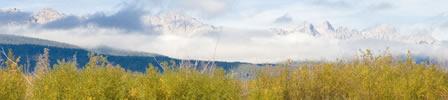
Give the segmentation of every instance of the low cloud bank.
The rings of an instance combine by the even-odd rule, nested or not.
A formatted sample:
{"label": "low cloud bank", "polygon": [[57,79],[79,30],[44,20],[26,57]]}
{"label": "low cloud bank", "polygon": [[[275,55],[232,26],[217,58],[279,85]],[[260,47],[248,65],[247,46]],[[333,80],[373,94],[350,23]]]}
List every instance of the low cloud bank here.
{"label": "low cloud bank", "polygon": [[77,28],[58,30],[31,28],[31,26],[10,25],[8,26],[0,26],[1,34],[12,34],[51,40],[73,44],[88,48],[94,48],[98,46],[105,46],[128,50],[156,53],[178,58],[187,59],[215,60],[228,61],[240,61],[256,63],[272,63],[284,61],[288,59],[299,60],[334,60],[338,58],[354,57],[361,49],[370,49],[378,53],[388,49],[394,54],[405,54],[409,49],[413,54],[425,55],[440,58],[447,57],[448,45],[444,44],[416,44],[379,40],[341,40],[329,38],[315,37],[305,34],[294,34],[281,36],[272,34],[268,31],[241,30],[223,31],[211,36],[198,36],[190,37],[167,34],[160,35],[142,34],[138,32],[130,32],[123,30],[98,27],[94,28]]}
{"label": "low cloud bank", "polygon": [[[154,26],[145,22],[149,20],[144,18],[157,15],[143,9],[138,6],[126,6],[116,12],[112,13],[108,13],[100,12],[86,16],[66,15],[59,19],[43,24],[34,24],[29,22],[29,18],[33,13],[21,12],[0,12],[0,34],[12,34],[45,39],[72,44],[87,48],[94,48],[100,46],[105,46],[128,50],[156,53],[173,57],[185,59],[217,60],[224,61],[239,61],[257,63],[272,63],[284,61],[288,59],[298,60],[302,61],[307,60],[334,60],[338,58],[354,57],[361,50],[370,49],[376,52],[381,52],[388,49],[394,54],[405,54],[409,49],[414,54],[431,56],[439,59],[445,59],[448,55],[448,46],[446,42],[440,41],[440,43],[430,44],[424,44],[406,43],[388,40],[362,39],[347,40],[325,37],[317,37],[307,34],[295,34],[279,35],[267,29],[259,29],[227,27],[217,27],[203,23],[199,19],[176,15],[170,16],[170,20],[160,19],[158,25]],[[215,8],[203,12],[216,13],[226,12],[227,5],[221,5],[220,1],[210,0],[206,2],[219,4]],[[276,19],[272,19],[276,23],[291,23],[294,21],[288,14]],[[181,5],[188,8],[195,9],[209,8],[210,6],[203,5],[198,8],[190,7],[193,4],[186,4],[182,3]],[[160,28],[164,31],[154,31],[155,27]],[[172,34],[164,30],[166,30],[177,33]],[[180,34],[193,34],[191,35],[178,35]],[[198,34],[194,32],[203,32]]]}

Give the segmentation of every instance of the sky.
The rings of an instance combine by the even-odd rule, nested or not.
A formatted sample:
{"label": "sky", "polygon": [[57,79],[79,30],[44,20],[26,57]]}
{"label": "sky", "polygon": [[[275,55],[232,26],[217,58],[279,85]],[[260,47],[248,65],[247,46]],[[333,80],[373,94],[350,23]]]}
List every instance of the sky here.
{"label": "sky", "polygon": [[230,24],[238,23],[241,25],[248,25],[252,26],[257,25],[270,24],[274,19],[283,15],[287,15],[296,21],[315,21],[330,20],[334,23],[359,28],[364,28],[378,24],[395,24],[399,25],[406,24],[414,24],[429,20],[438,15],[448,12],[448,8],[446,5],[448,1],[444,0],[356,0],[120,0],[77,0],[75,1],[69,0],[1,0],[0,8],[19,8],[29,12],[43,8],[53,8],[61,12],[78,15],[82,15],[91,14],[97,12],[112,12],[119,10],[120,6],[127,5],[140,6],[141,9],[154,12],[176,10],[188,13],[207,20],[208,21],[219,24]]}
{"label": "sky", "polygon": [[[313,60],[332,59],[355,53],[361,49],[382,49],[389,48],[398,52],[409,50],[424,54],[433,55],[440,53],[444,56],[448,53],[443,51],[448,47],[444,41],[448,40],[448,9],[448,0],[74,0],[0,0],[0,9],[16,8],[21,9],[24,13],[8,17],[0,16],[0,30],[5,34],[12,34],[51,40],[73,44],[88,48],[92,48],[100,46],[109,46],[127,50],[142,51],[161,54],[184,59],[207,59],[231,61],[243,61],[260,63],[265,62],[275,62],[288,59]],[[282,36],[273,35],[270,29],[286,25],[299,25],[305,23],[317,24],[328,20],[335,28],[344,27],[356,30],[366,30],[381,25],[389,25],[398,29],[402,35],[413,34],[417,32],[423,36],[430,36],[441,42],[439,44],[428,47],[420,45],[387,42],[381,41],[343,41],[335,39],[315,38],[307,35],[297,34]],[[139,20],[151,16],[162,15],[168,13],[185,15],[199,20],[202,24],[220,28],[220,32],[201,32],[197,34],[165,34],[157,31],[157,27],[150,25],[144,20]],[[65,18],[43,25],[17,24],[10,25],[9,22],[16,22],[44,8],[51,8],[63,13],[67,16]]]}

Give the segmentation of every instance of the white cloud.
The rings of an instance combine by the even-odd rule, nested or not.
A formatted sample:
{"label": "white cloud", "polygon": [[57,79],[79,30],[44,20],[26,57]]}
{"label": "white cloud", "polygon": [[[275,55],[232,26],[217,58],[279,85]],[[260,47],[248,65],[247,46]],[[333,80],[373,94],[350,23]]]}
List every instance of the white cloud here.
{"label": "white cloud", "polygon": [[222,13],[230,8],[229,6],[231,6],[230,3],[231,0],[183,0],[179,2],[180,4],[178,5],[182,5],[188,8],[193,8],[195,10],[200,10],[204,11],[208,13],[216,14],[218,13]]}
{"label": "white cloud", "polygon": [[[294,34],[283,36],[278,36],[269,31],[273,22],[280,20],[292,24],[308,21],[313,23],[328,19],[337,25],[353,27],[361,29],[383,23],[400,25],[412,23],[417,23],[440,13],[444,8],[445,1],[429,2],[418,0],[379,1],[369,0],[286,0],[282,1],[264,0],[245,0],[241,1],[231,0],[153,0],[146,1],[139,0],[124,2],[115,13],[105,12],[79,17],[82,15],[72,15],[40,27],[28,24],[0,25],[1,34],[15,34],[69,43],[89,48],[100,46],[109,46],[124,49],[157,53],[179,58],[192,59],[213,59],[231,61],[266,62],[276,62],[288,59],[305,60],[311,60],[330,59],[351,56],[360,49],[366,49],[383,50],[389,47],[395,54],[402,54],[409,50],[419,54],[441,57],[447,56],[448,49],[446,45],[436,45],[430,46],[379,40],[357,40],[349,41],[326,38],[318,38],[302,34]],[[223,31],[210,35],[188,37],[169,34],[160,35],[150,34],[151,27],[142,25],[141,16],[174,11],[172,10],[189,14],[202,19],[206,22],[224,27]],[[437,29],[433,31],[422,31],[422,33],[433,35],[440,40],[448,39],[446,34],[447,30]],[[11,17],[0,16],[0,23],[5,22],[10,23]],[[130,5],[138,7],[125,8]],[[429,5],[424,7],[418,5]],[[74,8],[63,8],[66,10]]]}
{"label": "white cloud", "polygon": [[48,29],[31,28],[30,26],[14,25],[2,26],[0,28],[2,32],[19,35],[57,41],[73,44],[88,48],[93,48],[99,46],[108,46],[126,50],[141,51],[161,54],[173,57],[187,59],[195,59],[210,60],[212,59],[226,61],[241,61],[257,63],[274,62],[280,62],[288,59],[301,60],[333,60],[336,58],[348,57],[347,58],[353,57],[356,52],[361,49],[371,49],[378,52],[389,47],[395,54],[405,54],[407,50],[411,50],[413,53],[432,56],[441,58],[446,56],[448,49],[445,45],[420,45],[414,44],[380,40],[351,40],[347,41],[330,38],[323,38],[315,37],[305,34],[293,34],[281,36],[272,33],[266,30],[244,30],[228,29],[214,36],[203,36],[187,37],[169,34],[163,35],[154,35],[142,34],[138,32],[133,33],[129,33],[123,30],[99,27],[81,27],[69,29],[48,30]]}
{"label": "white cloud", "polygon": [[275,19],[274,23],[283,24],[285,24],[293,22],[293,19],[287,14],[286,14],[282,16],[276,19]]}

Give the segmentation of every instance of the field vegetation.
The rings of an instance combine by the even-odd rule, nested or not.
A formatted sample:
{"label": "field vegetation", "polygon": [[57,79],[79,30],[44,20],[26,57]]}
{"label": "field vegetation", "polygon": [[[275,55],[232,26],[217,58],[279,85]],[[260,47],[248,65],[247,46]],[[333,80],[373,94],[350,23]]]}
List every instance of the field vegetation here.
{"label": "field vegetation", "polygon": [[253,68],[253,74],[247,74],[254,77],[242,79],[240,74],[246,74],[233,71],[225,71],[216,67],[206,67],[200,68],[186,64],[180,65],[165,63],[161,63],[161,69],[151,66],[141,66],[149,69],[144,73],[127,71],[118,65],[113,65],[106,61],[106,57],[95,55],[91,55],[89,62],[86,66],[80,67],[72,60],[60,60],[57,65],[50,66],[48,62],[48,52],[45,52],[37,58],[36,70],[32,73],[25,73],[21,70],[24,65],[17,65],[21,57],[16,57],[10,52],[7,57],[2,58],[0,73],[0,100],[54,100],[58,99],[69,100],[114,100],[118,99],[141,100],[170,100],[174,99],[213,100],[227,99],[232,100],[248,99],[255,100],[278,100],[284,99],[288,100],[305,99],[448,99],[448,73],[445,68],[437,65],[425,63],[416,64],[410,56],[402,60],[398,59],[387,53],[379,55],[373,55],[368,49],[364,54],[349,60],[340,60],[332,62],[325,62],[305,64],[293,64],[289,63]]}

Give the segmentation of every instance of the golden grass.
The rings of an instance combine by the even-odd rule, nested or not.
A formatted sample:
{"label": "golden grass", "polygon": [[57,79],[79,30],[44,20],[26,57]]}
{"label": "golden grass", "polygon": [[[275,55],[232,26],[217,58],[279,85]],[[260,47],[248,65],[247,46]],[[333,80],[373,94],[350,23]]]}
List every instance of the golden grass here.
{"label": "golden grass", "polygon": [[199,71],[188,66],[167,66],[170,64],[163,64],[163,73],[149,65],[147,72],[143,73],[131,72],[125,70],[118,66],[110,65],[102,56],[92,56],[89,63],[83,69],[79,69],[74,61],[61,61],[51,69],[47,69],[35,74],[25,74],[19,70],[20,65],[14,64],[19,60],[10,55],[10,58],[16,59],[6,61],[4,68],[0,70],[0,100],[32,99],[43,100],[66,99],[70,100],[77,99],[106,100],[113,99],[152,100],[161,99],[170,100],[174,99],[203,100],[230,99],[228,100],[251,99],[255,100],[304,99],[412,99],[448,99],[448,73],[445,68],[436,65],[426,64],[415,64],[410,57],[404,61],[394,60],[392,56],[387,54],[379,56],[373,56],[369,51],[365,54],[357,59],[347,61],[327,62],[308,64],[302,64],[298,66],[294,66],[286,64],[272,67],[264,67],[257,70],[255,77],[247,80],[242,80],[237,77],[231,76],[235,73],[227,73],[221,69],[217,69],[210,71]]}

